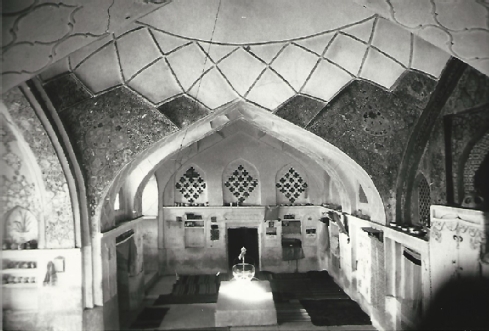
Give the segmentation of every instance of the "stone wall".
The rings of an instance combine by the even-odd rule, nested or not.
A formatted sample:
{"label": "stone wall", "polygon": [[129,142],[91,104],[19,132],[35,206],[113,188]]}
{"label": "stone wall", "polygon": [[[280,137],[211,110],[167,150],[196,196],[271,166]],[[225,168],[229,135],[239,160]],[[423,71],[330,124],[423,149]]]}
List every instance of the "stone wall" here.
{"label": "stone wall", "polygon": [[[164,236],[159,240],[162,249],[161,253],[160,272],[164,274],[172,274],[176,272],[180,274],[207,274],[219,272],[228,272],[228,229],[241,227],[256,228],[258,234],[259,256],[260,262],[256,267],[273,272],[303,272],[319,269],[317,254],[318,229],[322,223],[319,222],[321,206],[290,206],[281,207],[276,216],[283,221],[272,220],[275,234],[267,234],[268,222],[264,222],[265,214],[265,207],[164,207],[163,212],[163,221],[159,225]],[[282,237],[286,236],[283,223],[285,214],[293,214],[296,220],[301,220],[301,233],[296,237],[302,241],[303,257],[296,260],[283,259]],[[191,213],[202,216],[202,227],[186,227],[184,218],[186,213]],[[217,226],[218,233],[212,232],[212,225]],[[307,233],[306,229],[315,229],[315,234]],[[240,255],[238,250],[236,256]],[[194,244],[198,240],[198,244]]]}

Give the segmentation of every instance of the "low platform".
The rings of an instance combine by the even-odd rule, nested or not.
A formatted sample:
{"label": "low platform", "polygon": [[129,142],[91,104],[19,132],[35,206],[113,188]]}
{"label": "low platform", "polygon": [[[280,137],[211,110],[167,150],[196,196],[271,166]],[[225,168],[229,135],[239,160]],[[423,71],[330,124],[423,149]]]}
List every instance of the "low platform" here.
{"label": "low platform", "polygon": [[252,326],[273,325],[277,325],[277,316],[272,293],[269,281],[254,281],[250,282],[230,281],[223,281],[220,286],[215,316],[216,327],[237,326]]}

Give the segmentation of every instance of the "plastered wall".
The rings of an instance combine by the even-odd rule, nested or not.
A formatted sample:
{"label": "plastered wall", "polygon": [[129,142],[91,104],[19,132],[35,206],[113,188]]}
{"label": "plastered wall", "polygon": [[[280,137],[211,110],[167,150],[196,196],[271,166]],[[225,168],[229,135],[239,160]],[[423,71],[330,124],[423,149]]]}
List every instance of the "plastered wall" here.
{"label": "plastered wall", "polygon": [[[165,274],[190,274],[227,272],[228,266],[228,240],[227,229],[245,227],[257,229],[259,238],[259,256],[260,262],[258,266],[261,270],[276,272],[304,272],[318,269],[317,249],[317,229],[320,225],[319,218],[321,207],[314,206],[281,207],[277,217],[283,220],[285,214],[293,214],[296,220],[301,220],[301,234],[296,237],[301,239],[304,258],[289,261],[283,259],[282,245],[283,221],[272,221],[276,231],[276,235],[268,235],[266,230],[269,226],[270,221],[265,222],[265,207],[165,207],[163,211],[164,219],[161,225],[164,236],[160,239],[166,258],[161,260],[160,271]],[[203,228],[193,228],[185,227],[185,221],[178,221],[177,217],[184,218],[186,213],[193,213],[201,216],[204,224]],[[189,237],[195,237],[202,236],[201,244],[196,247],[189,247]],[[217,226],[219,235],[213,235],[211,229],[212,225]],[[316,229],[316,234],[307,234],[306,229]],[[235,252],[237,257],[240,252]]]}
{"label": "plastered wall", "polygon": [[[299,160],[274,148],[267,144],[244,133],[239,133],[219,142],[206,150],[197,154],[180,166],[170,162],[161,166],[162,172],[176,172],[178,176],[192,166],[197,166],[202,173],[201,175],[207,183],[207,198],[210,206],[222,206],[224,201],[223,192],[225,187],[223,181],[227,178],[223,174],[231,162],[238,160],[244,160],[245,167],[249,164],[255,167],[258,174],[258,185],[256,189],[260,191],[260,201],[254,199],[251,205],[274,205],[278,201],[285,202],[280,195],[277,199],[276,181],[277,173],[284,167],[289,165],[296,168],[298,172],[306,172],[301,175],[308,184],[307,198],[298,202],[307,202],[317,204],[328,201],[329,197],[329,187],[325,184],[329,183],[329,176],[315,163],[306,159]],[[163,200],[165,205],[170,206],[175,203],[175,181],[180,179],[174,177],[166,180]],[[175,159],[183,158],[184,152],[179,155],[175,155]],[[242,205],[248,205],[247,200]]]}
{"label": "plastered wall", "polygon": [[[193,151],[194,156],[186,159],[178,169],[174,161],[179,161],[179,155],[175,156],[156,171],[160,183],[164,182],[162,196],[163,206],[159,220],[160,235],[158,242],[160,261],[160,272],[168,274],[177,273],[213,273],[219,271],[226,271],[228,267],[227,229],[237,227],[258,228],[260,259],[260,266],[263,270],[287,272],[314,270],[318,267],[316,240],[317,233],[306,235],[306,229],[317,229],[320,215],[318,206],[299,206],[306,203],[317,205],[330,200],[330,178],[319,166],[307,159],[298,160],[290,154],[281,151],[243,132],[239,132],[214,144],[200,152]],[[301,237],[304,254],[304,258],[297,261],[284,261],[282,254],[282,223],[275,221],[276,235],[266,235],[266,229],[270,223],[264,222],[266,205],[291,204],[276,184],[292,167],[307,184],[307,192],[302,192],[294,202],[297,206],[281,206],[278,217],[282,219],[289,212],[295,215],[295,219],[301,220]],[[176,187],[176,183],[184,183],[179,180],[191,167],[206,183],[205,190],[195,199],[195,203],[208,203],[210,207],[175,207],[174,204],[186,201]],[[244,200],[241,207],[228,207],[230,201],[235,203],[239,200],[229,192],[226,183],[241,164],[258,183],[248,199]],[[201,229],[186,228],[184,219],[186,213],[195,213],[203,217],[204,225]],[[188,238],[196,235],[201,237],[199,247],[188,247]],[[145,242],[148,252],[154,253],[152,236],[148,236]],[[219,233],[218,238],[211,236],[211,225],[217,226]],[[180,153],[181,159],[193,152],[186,150]],[[148,228],[153,228],[150,220],[145,220]]]}

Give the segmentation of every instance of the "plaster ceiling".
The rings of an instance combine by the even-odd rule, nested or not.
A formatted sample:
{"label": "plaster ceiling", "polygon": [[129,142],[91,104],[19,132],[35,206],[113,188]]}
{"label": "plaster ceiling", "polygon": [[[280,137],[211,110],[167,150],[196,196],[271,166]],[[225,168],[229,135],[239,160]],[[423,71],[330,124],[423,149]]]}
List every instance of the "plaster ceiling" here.
{"label": "plaster ceiling", "polygon": [[[175,0],[167,6],[149,9],[149,7],[132,9],[126,4],[124,13],[138,12],[133,17],[140,17],[116,31],[109,29],[107,24],[95,32],[88,29],[91,21],[77,16],[86,7],[101,16],[108,16],[117,5],[103,6],[104,2],[80,5],[74,0],[67,0],[42,6],[33,0],[8,11],[2,25],[12,25],[3,44],[3,81],[26,76],[40,72],[42,80],[48,80],[62,73],[71,72],[95,95],[119,85],[124,84],[157,106],[181,95],[186,95],[197,100],[210,109],[215,109],[237,99],[246,101],[272,111],[298,93],[328,102],[354,79],[368,80],[386,89],[391,89],[406,70],[419,70],[438,79],[451,53],[472,63],[483,72],[489,75],[489,68],[483,67],[488,60],[481,55],[487,47],[487,3],[479,1],[457,1],[453,11],[439,2],[419,1],[400,2],[379,0],[373,1],[313,0],[244,0]],[[41,10],[45,11],[49,8],[67,12],[65,21],[48,20],[47,30],[33,29],[28,16],[39,19]],[[437,48],[423,39],[430,40],[428,30],[439,29],[433,25],[433,13],[437,13],[435,22],[451,35],[452,47],[441,47],[434,38]],[[71,40],[75,49],[75,38],[101,38],[63,58],[62,45]],[[18,51],[36,47],[38,56]],[[70,26],[70,32],[60,33],[56,25]],[[466,18],[473,14],[477,16],[475,23]],[[58,58],[62,59],[43,70],[49,63]],[[461,33],[470,37],[458,38]],[[76,28],[84,23],[86,28]],[[415,19],[418,27],[412,27]],[[459,41],[464,47],[456,46]]]}
{"label": "plaster ceiling", "polygon": [[5,91],[37,74],[50,65],[63,58],[74,51],[120,29],[128,23],[166,4],[169,0],[152,1],[114,0],[4,0],[0,9],[2,17],[2,60],[1,64],[2,80],[2,87]]}
{"label": "plaster ceiling", "polygon": [[489,0],[483,0],[377,0],[352,0],[366,8],[373,11],[438,47],[443,50],[467,63],[485,74],[489,76]]}

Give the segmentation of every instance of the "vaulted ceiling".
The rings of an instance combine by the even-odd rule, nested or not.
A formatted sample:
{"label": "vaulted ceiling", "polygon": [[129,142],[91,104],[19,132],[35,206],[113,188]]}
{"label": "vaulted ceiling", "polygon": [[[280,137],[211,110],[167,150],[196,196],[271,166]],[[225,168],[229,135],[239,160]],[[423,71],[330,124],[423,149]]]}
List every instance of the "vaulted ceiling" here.
{"label": "vaulted ceiling", "polygon": [[[3,2],[2,79],[4,92],[35,76],[34,83],[58,112],[85,174],[87,190],[92,215],[96,215],[96,205],[110,184],[123,178],[121,171],[126,168],[127,173],[149,154],[151,145],[160,143],[170,146],[169,141],[196,128],[203,129],[206,118],[235,105],[272,112],[280,123],[279,117],[295,124],[297,131],[289,130],[288,136],[301,135],[305,129],[344,152],[371,177],[382,198],[388,219],[394,219],[395,189],[402,187],[403,169],[412,163],[411,172],[415,173],[435,121],[445,101],[450,109],[465,110],[487,102],[489,86],[489,4],[487,0],[220,0],[11,0]],[[452,56],[474,67],[464,73],[462,88],[450,95],[466,66],[459,61],[451,61]],[[426,108],[435,93],[434,106]]]}
{"label": "vaulted ceiling", "polygon": [[71,72],[94,96],[122,83],[157,106],[184,94],[197,100],[205,107],[212,110],[239,98],[272,111],[297,94],[307,95],[326,103],[353,80],[367,80],[386,89],[392,89],[406,70],[421,71],[437,79],[451,54],[489,75],[489,55],[488,4],[484,1],[411,1],[363,0],[349,1],[336,0],[322,1],[313,0],[299,1],[175,0],[168,4],[164,1],[41,1],[6,1],[3,7],[2,81],[5,90],[36,74],[46,81],[62,73]]}

